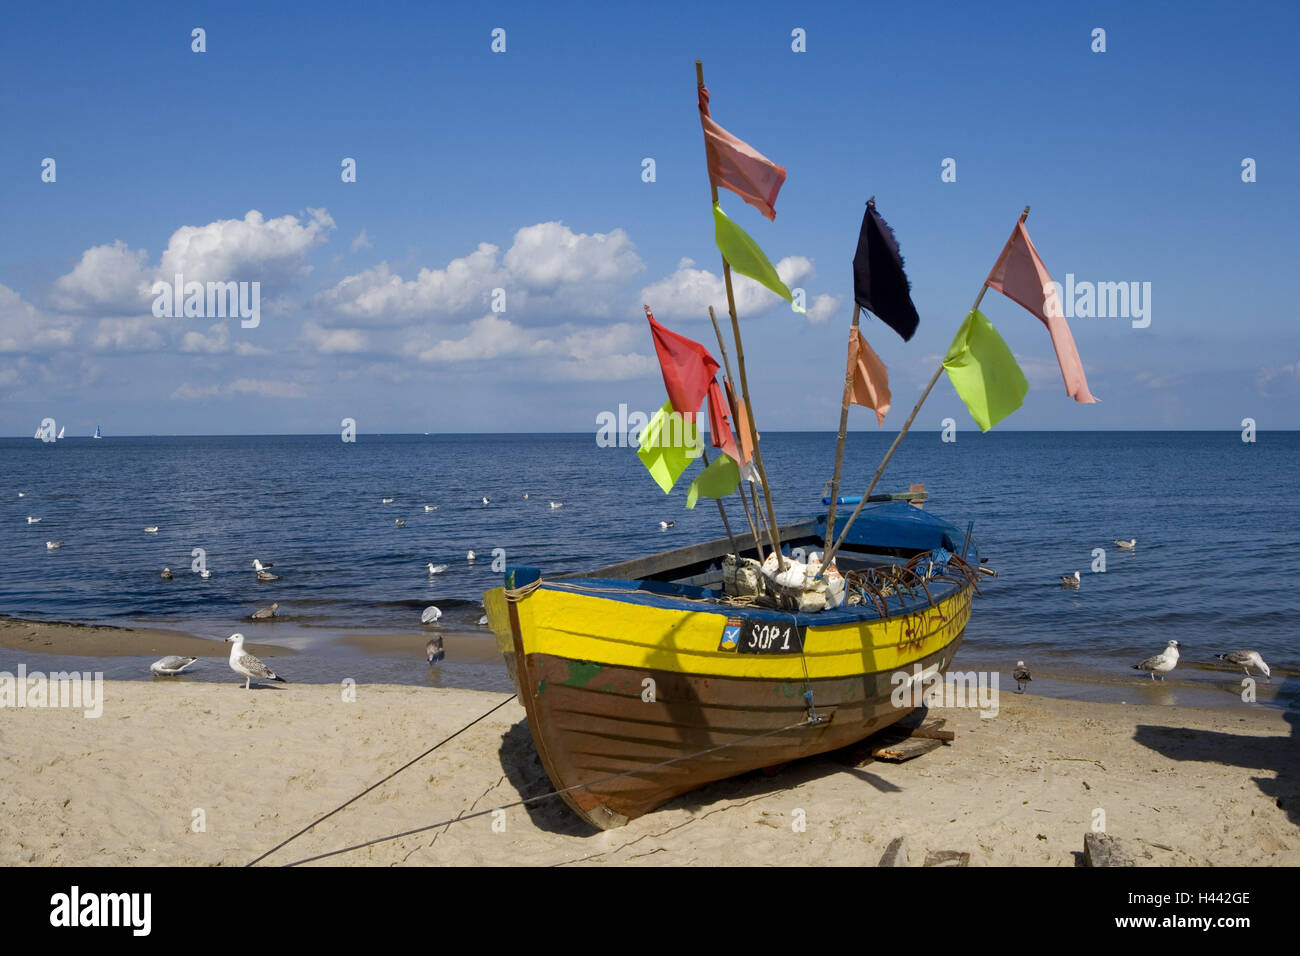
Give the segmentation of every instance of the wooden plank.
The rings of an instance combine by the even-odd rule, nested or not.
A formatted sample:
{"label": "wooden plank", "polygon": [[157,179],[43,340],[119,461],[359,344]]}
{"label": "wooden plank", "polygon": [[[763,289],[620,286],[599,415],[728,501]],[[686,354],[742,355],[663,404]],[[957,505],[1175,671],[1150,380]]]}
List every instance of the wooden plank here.
{"label": "wooden plank", "polygon": [[942,742],[938,740],[914,738],[908,738],[897,743],[881,745],[870,751],[873,757],[894,762],[903,762],[922,755],[942,746]]}

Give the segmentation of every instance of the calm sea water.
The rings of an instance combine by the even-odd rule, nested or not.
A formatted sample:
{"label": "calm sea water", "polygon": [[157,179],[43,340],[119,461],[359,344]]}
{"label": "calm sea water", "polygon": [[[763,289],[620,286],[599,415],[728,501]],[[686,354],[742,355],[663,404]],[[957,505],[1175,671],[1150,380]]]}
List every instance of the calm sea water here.
{"label": "calm sea water", "polygon": [[[685,481],[670,498],[660,493],[629,448],[599,448],[593,435],[360,436],[354,445],[327,436],[78,438],[47,444],[29,439],[0,439],[0,614],[30,618],[169,627],[218,638],[240,628],[256,641],[290,644],[308,653],[349,630],[418,632],[421,608],[437,603],[447,629],[476,630],[482,592],[501,581],[491,570],[494,549],[505,549],[507,561],[558,572],[596,566],[723,535],[713,502],[684,511]],[[1008,665],[1025,658],[1045,670],[1130,680],[1128,665],[1178,638],[1186,661],[1208,661],[1216,651],[1255,647],[1275,667],[1300,669],[1295,623],[1300,613],[1292,557],[1300,547],[1300,518],[1295,477],[1300,473],[1300,433],[1263,433],[1250,445],[1233,432],[1059,433],[1002,431],[943,444],[937,432],[914,433],[906,438],[877,490],[896,491],[923,480],[932,496],[926,508],[964,527],[967,520],[998,578],[983,583],[961,658]],[[814,515],[833,465],[835,436],[821,433],[765,433],[764,453],[781,522]],[[894,434],[862,431],[849,436],[844,494],[860,492]],[[240,619],[274,600],[281,605],[275,626],[250,626]],[[193,549],[203,548],[212,576],[205,581],[190,570]],[[274,562],[277,582],[257,583],[251,560]],[[1061,590],[1058,575],[1078,570],[1084,575],[1079,592]],[[1093,548],[1105,548],[1106,573],[1093,573]],[[1113,538],[1138,538],[1136,552],[1119,553]],[[426,563],[448,564],[447,573],[427,578]],[[165,565],[176,574],[170,583],[158,577]]]}

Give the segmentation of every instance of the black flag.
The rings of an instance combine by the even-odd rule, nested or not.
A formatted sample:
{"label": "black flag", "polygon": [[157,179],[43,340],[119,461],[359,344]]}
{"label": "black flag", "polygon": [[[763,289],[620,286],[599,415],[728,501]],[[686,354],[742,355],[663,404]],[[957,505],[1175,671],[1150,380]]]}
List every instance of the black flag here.
{"label": "black flag", "polygon": [[872,200],[867,204],[853,261],[855,302],[873,313],[898,333],[905,341],[911,338],[919,324],[919,317],[910,297],[910,283],[903,269],[902,257],[892,230],[878,213]]}

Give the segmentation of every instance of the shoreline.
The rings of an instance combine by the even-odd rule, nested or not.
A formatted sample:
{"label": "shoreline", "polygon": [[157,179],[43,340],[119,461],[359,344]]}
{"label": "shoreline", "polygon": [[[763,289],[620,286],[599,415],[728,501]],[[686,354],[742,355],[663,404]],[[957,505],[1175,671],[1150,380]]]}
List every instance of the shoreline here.
{"label": "shoreline", "polygon": [[[902,837],[908,866],[944,850],[970,853],[970,865],[1075,866],[1100,810],[1108,832],[1132,850],[1139,865],[1300,865],[1300,716],[1279,711],[1101,704],[1005,693],[999,716],[983,721],[974,710],[937,711],[957,739],[912,761],[851,766],[828,754],[710,784],[614,831],[594,832],[556,798],[491,814],[325,859],[325,865],[819,865],[876,865],[894,838]],[[73,709],[24,708],[1,712],[11,743],[0,757],[0,865],[243,865],[506,699],[506,693],[359,683],[351,702],[336,687],[309,685],[243,687],[173,681],[106,681],[102,718],[89,720]],[[274,866],[550,792],[518,701],[512,702],[262,863]],[[177,715],[184,713],[187,732],[176,733]]]}

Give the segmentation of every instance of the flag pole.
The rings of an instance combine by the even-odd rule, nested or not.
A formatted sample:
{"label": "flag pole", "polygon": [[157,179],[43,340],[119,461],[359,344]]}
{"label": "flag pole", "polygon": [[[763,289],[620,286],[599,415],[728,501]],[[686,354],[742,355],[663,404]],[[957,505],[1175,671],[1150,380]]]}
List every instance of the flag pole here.
{"label": "flag pole", "polygon": [[[739,550],[726,514],[721,498],[715,500],[729,540],[734,551],[738,554]],[[706,449],[701,445],[701,451],[704,467],[707,469],[709,462]]]}
{"label": "flag pole", "polygon": [[[708,310],[723,360],[725,377],[730,387],[728,403],[734,425],[738,432],[740,419],[734,403],[735,386],[724,338],[720,330],[713,307],[709,305]],[[756,551],[761,563],[765,558],[758,530],[751,515],[745,493],[744,478],[738,487],[739,496],[754,539]],[[741,461],[737,466],[744,466]],[[757,504],[755,500],[755,509],[757,512]]]}
{"label": "flag pole", "polygon": [[[768,532],[773,551],[777,558],[777,571],[784,570],[784,563],[767,473],[764,466],[756,430],[754,409],[748,388],[744,354],[735,303],[730,266],[724,254],[722,258],[724,279],[733,334],[736,346],[738,368],[743,398],[748,412],[747,418],[753,446],[755,464],[763,486],[768,520]],[[697,87],[704,87],[702,60],[696,60]],[[718,188],[709,174],[712,205],[718,204]],[[706,138],[706,165],[708,143]]]}
{"label": "flag pole", "polygon": [[[944,367],[942,361],[936,370],[899,433],[891,445],[874,474],[868,487],[835,543],[833,547],[829,548],[823,558],[823,568],[827,567],[844,542],[851,526],[861,512],[883,472],[903,438],[910,428],[922,405],[934,387],[943,371]],[[969,311],[973,311],[978,308],[988,288],[987,277]],[[1018,226],[1026,220],[1030,210],[1027,204],[1018,221]],[[829,528],[827,538],[829,540],[831,532]],[[1015,227],[1011,235],[1015,236]]]}

